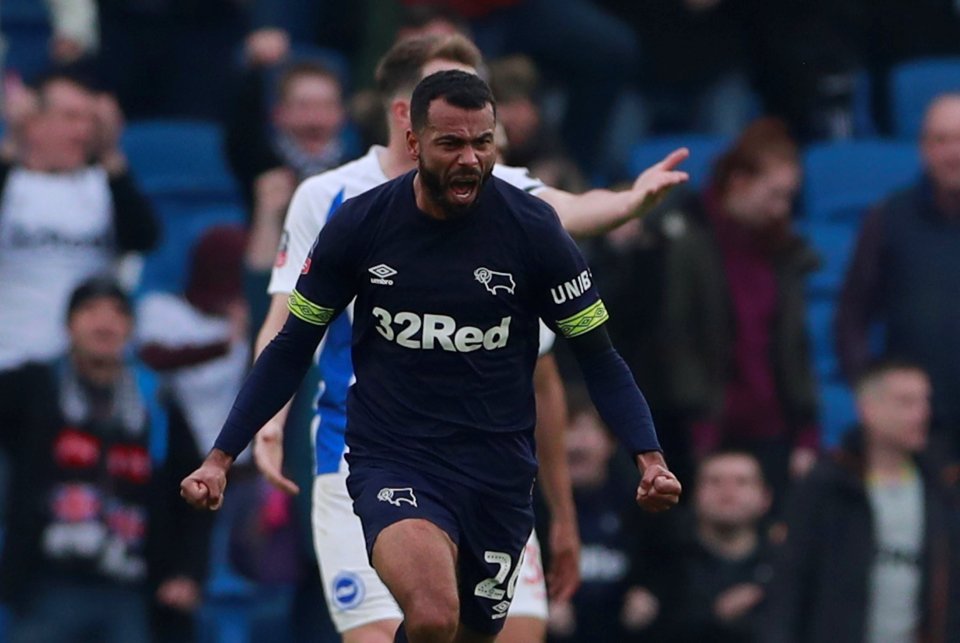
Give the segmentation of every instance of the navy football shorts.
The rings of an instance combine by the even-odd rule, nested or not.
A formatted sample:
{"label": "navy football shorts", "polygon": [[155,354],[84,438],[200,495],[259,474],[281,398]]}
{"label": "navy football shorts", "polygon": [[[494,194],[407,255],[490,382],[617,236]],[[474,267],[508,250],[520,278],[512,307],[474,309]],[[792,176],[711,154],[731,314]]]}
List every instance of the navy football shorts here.
{"label": "navy football shorts", "polygon": [[474,631],[489,635],[496,634],[502,629],[518,578],[524,550],[534,525],[532,503],[520,505],[503,502],[454,482],[430,476],[402,466],[380,461],[372,463],[352,457],[347,484],[354,508],[362,523],[368,556],[372,559],[372,550],[379,533],[391,524],[406,519],[424,519],[442,529],[458,547],[457,571],[461,622]]}

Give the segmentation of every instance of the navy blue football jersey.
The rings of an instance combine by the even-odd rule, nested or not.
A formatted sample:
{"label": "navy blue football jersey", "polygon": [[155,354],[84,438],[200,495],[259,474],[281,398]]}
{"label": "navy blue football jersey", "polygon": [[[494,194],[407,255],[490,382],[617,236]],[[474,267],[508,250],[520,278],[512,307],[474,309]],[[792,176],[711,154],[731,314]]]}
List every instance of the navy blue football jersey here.
{"label": "navy blue football jersey", "polygon": [[356,381],[349,393],[347,409],[347,457],[391,461],[413,466],[481,490],[527,498],[536,469],[534,440],[535,406],[532,376],[538,352],[538,321],[541,317],[558,335],[573,337],[591,331],[608,318],[583,257],[548,204],[492,176],[483,187],[475,207],[460,219],[435,220],[416,207],[412,172],[345,202],[322,230],[289,302],[292,313],[304,321],[324,325],[354,300],[352,350]]}

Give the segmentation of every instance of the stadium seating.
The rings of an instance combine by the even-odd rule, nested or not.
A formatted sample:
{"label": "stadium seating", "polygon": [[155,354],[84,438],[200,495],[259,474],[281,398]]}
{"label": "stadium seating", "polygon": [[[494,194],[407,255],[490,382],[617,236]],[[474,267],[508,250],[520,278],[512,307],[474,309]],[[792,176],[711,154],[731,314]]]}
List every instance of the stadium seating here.
{"label": "stadium seating", "polygon": [[920,171],[919,153],[914,143],[880,140],[865,140],[828,143],[811,145],[804,154],[804,166],[805,176],[803,196],[804,214],[812,220],[843,221],[856,225],[864,211],[893,191],[914,181]]}
{"label": "stadium seating", "polygon": [[188,197],[192,199],[218,202],[239,203],[237,186],[225,163],[223,155],[223,135],[217,124],[199,121],[156,120],[131,123],[124,132],[122,144],[134,173],[144,190],[152,197]]}
{"label": "stadium seating", "polygon": [[844,384],[836,380],[822,381],[820,387],[822,441],[825,447],[833,447],[838,445],[844,436],[856,423],[856,415],[854,399],[851,390]]}
{"label": "stadium seating", "polygon": [[160,290],[171,292],[182,292],[186,285],[191,249],[200,236],[212,226],[226,224],[244,224],[245,213],[238,205],[227,203],[219,204],[185,198],[162,197],[152,199],[163,230],[160,246],[146,256],[139,286],[141,291]]}
{"label": "stadium seating", "polygon": [[628,169],[631,176],[635,176],[653,164],[661,160],[672,151],[680,147],[687,147],[690,151],[690,157],[682,166],[690,175],[690,183],[695,188],[702,187],[709,179],[714,161],[728,146],[732,141],[726,137],[691,134],[682,135],[653,137],[644,140],[632,149],[628,163]]}
{"label": "stadium seating", "polygon": [[858,228],[855,222],[839,221],[804,221],[797,227],[819,254],[822,262],[818,271],[810,275],[807,284],[808,291],[812,296],[833,297],[838,295],[856,243]]}
{"label": "stadium seating", "polygon": [[807,307],[807,319],[810,338],[810,351],[815,370],[822,379],[830,379],[839,377],[839,369],[835,351],[833,330],[836,307],[836,302],[834,298],[820,297],[811,297]]}
{"label": "stadium seating", "polygon": [[0,4],[0,24],[7,47],[3,63],[5,69],[14,71],[27,81],[33,80],[50,68],[49,46],[51,33],[48,11],[42,0],[3,0]]}
{"label": "stadium seating", "polygon": [[931,100],[941,93],[960,91],[960,58],[933,58],[914,60],[898,65],[890,73],[890,104],[894,133],[900,138],[915,141],[919,136],[925,111]]}

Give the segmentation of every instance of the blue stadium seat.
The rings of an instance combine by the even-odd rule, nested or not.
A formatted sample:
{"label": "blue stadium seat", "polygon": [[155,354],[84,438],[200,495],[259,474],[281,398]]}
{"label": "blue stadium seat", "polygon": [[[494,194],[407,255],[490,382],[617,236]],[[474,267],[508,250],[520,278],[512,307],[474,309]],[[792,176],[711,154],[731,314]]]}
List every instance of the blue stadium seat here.
{"label": "blue stadium seat", "polygon": [[856,223],[865,210],[893,191],[911,183],[916,179],[921,169],[918,149],[914,143],[878,140],[865,140],[828,143],[812,145],[806,150],[804,160],[805,179],[803,195],[806,216],[813,220],[845,221]]}
{"label": "blue stadium seat", "polygon": [[229,202],[214,204],[201,200],[168,197],[153,199],[153,203],[162,226],[163,235],[159,247],[145,257],[139,288],[139,292],[157,290],[180,293],[185,289],[192,248],[200,236],[211,227],[224,224],[244,225],[245,217],[243,209],[237,205]]}
{"label": "blue stadium seat", "polygon": [[854,250],[858,234],[858,228],[854,222],[814,221],[802,221],[797,228],[807,239],[819,254],[822,262],[820,269],[808,277],[807,290],[811,295],[833,297],[837,296],[842,286],[848,265]]}
{"label": "blue stadium seat", "polygon": [[830,448],[838,446],[846,433],[856,424],[857,420],[854,398],[850,389],[843,383],[837,380],[822,382],[820,389],[822,441],[824,446]]}
{"label": "blue stadium seat", "polygon": [[836,309],[836,303],[834,299],[821,297],[812,297],[808,303],[807,310],[807,322],[811,345],[811,357],[816,372],[821,379],[827,379],[839,377],[839,370],[834,345],[834,333],[833,328]]}
{"label": "blue stadium seat", "polygon": [[152,197],[184,196],[217,201],[239,201],[237,186],[226,165],[223,153],[223,136],[220,127],[214,123],[199,121],[157,120],[131,123],[124,132],[122,144],[135,175],[146,192]]}
{"label": "blue stadium seat", "polygon": [[651,165],[662,160],[668,154],[679,147],[687,147],[690,151],[690,156],[681,167],[690,174],[691,187],[697,188],[707,184],[711,173],[713,161],[733,142],[727,137],[691,134],[684,135],[653,137],[645,139],[632,148],[628,164],[628,170],[632,176],[636,176]]}
{"label": "blue stadium seat", "polygon": [[33,80],[51,68],[51,60],[49,54],[51,31],[48,11],[43,0],[3,0],[0,4],[0,25],[7,45],[7,49],[3,63],[5,69],[15,71],[28,82]]}
{"label": "blue stadium seat", "polygon": [[932,99],[942,93],[960,91],[960,57],[955,58],[937,58],[913,60],[894,67],[890,76],[890,101],[894,133],[900,138],[915,141],[919,136],[925,111]]}

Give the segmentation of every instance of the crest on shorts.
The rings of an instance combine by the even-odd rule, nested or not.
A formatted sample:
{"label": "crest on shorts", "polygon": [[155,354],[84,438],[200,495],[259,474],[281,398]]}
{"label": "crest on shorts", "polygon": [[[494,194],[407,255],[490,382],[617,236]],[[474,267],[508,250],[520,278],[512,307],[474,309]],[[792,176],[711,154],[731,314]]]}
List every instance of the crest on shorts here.
{"label": "crest on shorts", "polygon": [[500,272],[484,267],[478,267],[473,273],[476,280],[485,286],[487,291],[492,294],[496,294],[499,288],[511,294],[515,294],[516,283],[515,282],[512,273]]}
{"label": "crest on shorts", "polygon": [[382,502],[387,502],[398,507],[404,502],[414,507],[417,507],[417,501],[412,488],[383,488],[378,492],[377,499]]}

